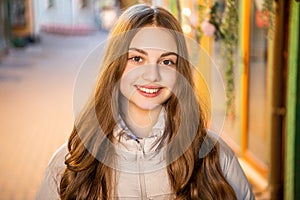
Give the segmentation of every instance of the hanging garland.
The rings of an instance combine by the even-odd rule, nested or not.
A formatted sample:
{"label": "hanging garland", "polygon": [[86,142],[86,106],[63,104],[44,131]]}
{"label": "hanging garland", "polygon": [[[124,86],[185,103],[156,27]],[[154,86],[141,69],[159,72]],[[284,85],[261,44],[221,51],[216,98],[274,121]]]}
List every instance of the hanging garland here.
{"label": "hanging garland", "polygon": [[[215,1],[213,5],[209,7],[211,0],[205,0],[198,4],[198,19],[201,23],[195,26],[191,26],[195,29],[195,37],[199,44],[203,35],[210,37],[214,36],[215,40],[222,40],[221,47],[221,56],[223,59],[223,66],[225,66],[225,77],[226,99],[226,113],[227,117],[231,119],[235,117],[235,86],[234,77],[235,55],[236,46],[238,38],[238,13],[236,5],[236,0],[225,0],[225,10],[223,14],[223,6],[222,1]],[[261,19],[264,27],[268,29],[268,35],[269,39],[273,39],[274,27],[274,0],[263,0],[262,11]]]}
{"label": "hanging garland", "polygon": [[274,20],[275,16],[274,5],[274,0],[265,0],[263,1],[262,10],[262,19],[268,30],[268,35],[269,39],[273,39],[274,29]]}
{"label": "hanging garland", "polygon": [[221,2],[215,2],[211,7],[207,6],[210,5],[208,0],[203,3],[198,5],[198,18],[201,23],[196,27],[196,38],[199,43],[202,36],[205,35],[210,37],[214,36],[215,40],[222,40],[221,47],[221,56],[223,59],[223,66],[225,66],[225,78],[226,100],[226,114],[228,118],[235,118],[235,90],[234,77],[235,55],[234,55],[238,38],[238,13],[235,0],[227,0],[225,3],[225,9]]}
{"label": "hanging garland", "polygon": [[[203,22],[205,18],[204,14],[203,13],[205,12],[206,8],[206,6],[202,4],[198,4],[198,8],[197,6],[198,12],[198,21]],[[203,35],[203,30],[202,32],[201,25],[200,27],[198,22],[197,26],[193,27],[195,28],[195,37],[197,42],[200,43],[200,41]]]}
{"label": "hanging garland", "polygon": [[225,73],[226,89],[226,113],[227,117],[231,118],[235,118],[235,90],[234,77],[235,55],[234,55],[238,38],[238,13],[235,0],[227,0],[225,10],[221,27],[221,31],[224,37],[222,43],[222,48],[221,50],[222,58],[224,58]]}

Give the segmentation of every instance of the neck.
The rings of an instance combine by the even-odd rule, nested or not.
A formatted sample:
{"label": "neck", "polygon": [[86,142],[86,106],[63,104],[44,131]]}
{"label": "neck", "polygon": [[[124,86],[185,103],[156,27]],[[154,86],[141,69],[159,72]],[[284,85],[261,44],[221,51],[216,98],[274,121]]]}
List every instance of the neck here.
{"label": "neck", "polygon": [[144,110],[131,103],[126,102],[128,103],[122,103],[121,107],[122,111],[121,115],[128,128],[138,137],[141,138],[149,137],[151,133],[152,129],[152,128],[156,123],[158,119],[162,106],[159,106],[151,110]]}

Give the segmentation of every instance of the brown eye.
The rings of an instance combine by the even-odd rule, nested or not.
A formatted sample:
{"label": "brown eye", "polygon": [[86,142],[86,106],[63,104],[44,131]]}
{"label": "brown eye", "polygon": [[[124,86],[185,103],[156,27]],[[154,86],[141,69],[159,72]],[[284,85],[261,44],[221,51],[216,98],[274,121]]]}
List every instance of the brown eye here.
{"label": "brown eye", "polygon": [[176,63],[171,60],[164,60],[160,63],[164,65],[171,66],[176,65],[174,64]]}
{"label": "brown eye", "polygon": [[139,62],[137,63],[143,62],[143,58],[139,56],[135,56],[130,58],[133,62]]}

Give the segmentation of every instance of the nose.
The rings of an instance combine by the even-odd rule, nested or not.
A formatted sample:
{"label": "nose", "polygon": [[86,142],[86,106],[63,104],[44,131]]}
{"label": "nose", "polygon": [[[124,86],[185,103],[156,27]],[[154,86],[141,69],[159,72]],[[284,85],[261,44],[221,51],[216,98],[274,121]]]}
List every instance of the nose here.
{"label": "nose", "polygon": [[155,63],[155,64],[153,63],[151,64],[150,64],[146,66],[145,65],[145,70],[142,76],[142,78],[150,82],[156,82],[161,80],[160,69],[159,70],[159,65]]}

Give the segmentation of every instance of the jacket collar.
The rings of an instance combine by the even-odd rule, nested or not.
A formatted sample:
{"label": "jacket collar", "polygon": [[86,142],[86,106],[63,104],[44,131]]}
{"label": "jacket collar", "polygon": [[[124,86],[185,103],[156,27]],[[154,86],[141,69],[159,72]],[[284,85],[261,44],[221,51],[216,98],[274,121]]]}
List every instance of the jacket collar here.
{"label": "jacket collar", "polygon": [[151,138],[155,138],[160,139],[162,136],[164,131],[165,125],[165,116],[166,114],[165,109],[162,109],[159,115],[158,119],[156,123],[152,128],[152,130],[150,136],[146,138],[139,138],[133,133],[131,131],[127,126],[124,121],[119,114],[118,119],[118,121],[114,131],[114,134],[115,138],[122,137],[127,140],[146,140]]}

